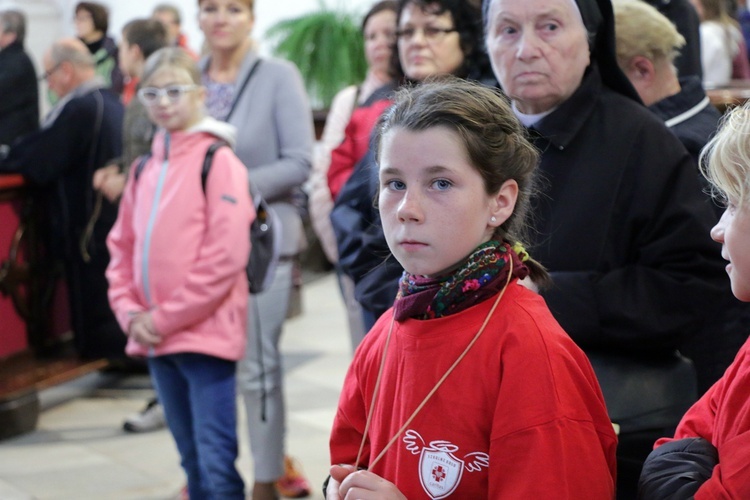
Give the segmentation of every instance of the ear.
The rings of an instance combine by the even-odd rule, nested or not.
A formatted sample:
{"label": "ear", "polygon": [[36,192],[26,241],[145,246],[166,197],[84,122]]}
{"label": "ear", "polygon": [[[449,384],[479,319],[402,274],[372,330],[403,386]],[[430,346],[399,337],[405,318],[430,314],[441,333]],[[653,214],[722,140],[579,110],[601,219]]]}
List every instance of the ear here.
{"label": "ear", "polygon": [[69,61],[64,61],[60,63],[60,66],[57,71],[62,75],[62,79],[66,82],[68,82],[74,78],[75,68],[73,64]]}
{"label": "ear", "polygon": [[644,56],[635,56],[629,62],[627,71],[627,75],[631,80],[640,81],[643,83],[650,83],[655,79],[656,71],[653,62]]}
{"label": "ear", "polygon": [[493,229],[503,224],[512,214],[514,210],[518,196],[519,188],[517,183],[513,178],[505,181],[495,195],[492,196],[490,202],[490,219],[488,223]]}
{"label": "ear", "polygon": [[17,37],[15,33],[8,32],[0,30],[0,48],[6,47],[16,41]]}

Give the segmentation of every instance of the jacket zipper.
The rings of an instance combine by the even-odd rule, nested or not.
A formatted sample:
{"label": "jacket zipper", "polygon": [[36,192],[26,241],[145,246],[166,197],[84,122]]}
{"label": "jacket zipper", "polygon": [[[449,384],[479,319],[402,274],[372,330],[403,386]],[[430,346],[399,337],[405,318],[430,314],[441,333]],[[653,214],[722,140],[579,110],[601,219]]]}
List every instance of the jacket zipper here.
{"label": "jacket zipper", "polygon": [[166,178],[169,162],[170,135],[166,133],[165,140],[164,159],[161,168],[155,194],[148,221],[144,240],[143,249],[142,270],[143,278],[144,294],[149,308],[153,308],[152,298],[150,288],[149,262],[151,238],[158,214],[159,205]]}

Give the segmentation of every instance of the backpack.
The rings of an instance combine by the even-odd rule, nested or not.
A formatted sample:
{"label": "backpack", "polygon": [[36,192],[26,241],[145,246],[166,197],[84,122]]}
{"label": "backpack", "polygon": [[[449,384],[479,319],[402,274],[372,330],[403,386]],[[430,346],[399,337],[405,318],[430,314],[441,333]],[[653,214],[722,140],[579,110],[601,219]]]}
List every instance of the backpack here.
{"label": "backpack", "polygon": [[[272,281],[281,254],[281,224],[276,213],[268,204],[254,185],[250,183],[250,192],[256,212],[256,216],[250,227],[251,250],[246,270],[250,293],[255,294],[261,293],[266,290]],[[207,178],[211,168],[214,154],[221,147],[230,145],[223,141],[217,141],[209,147],[204,158],[201,176],[202,187],[205,196]],[[151,155],[149,153],[141,156],[134,172],[134,179],[137,180]]]}

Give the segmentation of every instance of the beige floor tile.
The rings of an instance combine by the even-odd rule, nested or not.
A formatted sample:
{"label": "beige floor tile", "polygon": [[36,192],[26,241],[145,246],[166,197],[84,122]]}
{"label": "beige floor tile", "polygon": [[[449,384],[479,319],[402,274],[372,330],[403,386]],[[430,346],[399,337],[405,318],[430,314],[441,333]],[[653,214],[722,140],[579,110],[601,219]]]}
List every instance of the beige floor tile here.
{"label": "beige floor tile", "polygon": [[[127,434],[120,429],[126,415],[141,410],[150,391],[144,387],[144,377],[112,382],[111,376],[98,375],[101,379],[86,380],[94,389],[83,390],[78,387],[61,387],[46,397],[51,402],[41,416],[37,430],[24,436],[0,442],[0,500],[164,500],[174,498],[184,483],[177,453],[170,434],[165,430],[142,434]],[[343,378],[351,357],[351,352],[344,314],[335,276],[329,275],[303,286],[303,315],[287,322],[281,342],[287,368],[286,397],[289,406],[287,451],[298,460],[313,486],[312,500],[321,499],[320,486],[328,471],[328,436]],[[244,420],[244,410],[240,403],[240,458],[237,465],[249,488],[252,478],[252,463]]]}

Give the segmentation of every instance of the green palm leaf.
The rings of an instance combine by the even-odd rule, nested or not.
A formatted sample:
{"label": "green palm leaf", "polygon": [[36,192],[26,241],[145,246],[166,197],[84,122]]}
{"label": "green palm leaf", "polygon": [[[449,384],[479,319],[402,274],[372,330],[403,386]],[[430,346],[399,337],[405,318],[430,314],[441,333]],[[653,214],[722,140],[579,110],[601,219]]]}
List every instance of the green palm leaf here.
{"label": "green palm leaf", "polygon": [[297,65],[305,82],[308,93],[316,107],[328,108],[335,94],[342,88],[348,85],[360,83],[363,79],[367,68],[364,56],[364,41],[359,26],[359,16],[341,9],[331,9],[321,0],[319,10],[291,19],[282,20],[270,27],[266,33],[266,38],[271,42],[273,54],[291,61]]}

